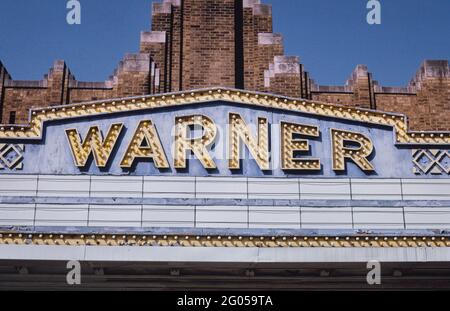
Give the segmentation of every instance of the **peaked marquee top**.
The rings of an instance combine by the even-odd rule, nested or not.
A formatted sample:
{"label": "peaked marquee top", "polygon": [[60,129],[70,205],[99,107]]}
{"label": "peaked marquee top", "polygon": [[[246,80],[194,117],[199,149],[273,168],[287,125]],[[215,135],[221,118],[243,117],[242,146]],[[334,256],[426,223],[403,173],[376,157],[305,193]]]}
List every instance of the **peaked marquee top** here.
{"label": "peaked marquee top", "polygon": [[395,144],[446,145],[450,145],[450,132],[418,132],[408,130],[408,121],[405,115],[377,111],[359,108],[350,108],[345,106],[314,101],[280,96],[270,94],[226,88],[209,88],[185,92],[181,92],[114,99],[61,106],[34,109],[30,111],[29,124],[25,125],[12,125],[0,127],[0,140],[32,140],[41,139],[45,122],[91,116],[148,110],[166,107],[174,107],[216,101],[232,102],[251,106],[286,110],[315,115],[379,125],[393,127],[395,132]]}

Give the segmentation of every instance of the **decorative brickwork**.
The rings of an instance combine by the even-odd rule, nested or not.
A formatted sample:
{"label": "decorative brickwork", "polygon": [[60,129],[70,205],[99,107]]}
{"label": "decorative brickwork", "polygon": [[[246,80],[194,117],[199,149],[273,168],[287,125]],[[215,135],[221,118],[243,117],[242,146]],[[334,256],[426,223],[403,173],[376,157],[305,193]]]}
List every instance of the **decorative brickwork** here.
{"label": "decorative brickwork", "polygon": [[272,16],[272,7],[257,0],[162,0],[161,4],[153,2],[151,31],[141,32],[139,54],[127,54],[109,79],[104,82],[78,82],[64,61],[57,61],[41,81],[14,81],[0,61],[0,121],[4,124],[20,124],[27,123],[30,108],[70,104],[96,100],[172,92],[211,87],[229,87],[276,94],[355,107],[368,108],[382,111],[407,114],[411,128],[415,130],[450,130],[450,71],[448,61],[424,61],[416,75],[406,87],[385,87],[376,82],[366,66],[358,65],[344,86],[326,86],[315,84],[298,57],[284,55],[283,35],[273,33]]}

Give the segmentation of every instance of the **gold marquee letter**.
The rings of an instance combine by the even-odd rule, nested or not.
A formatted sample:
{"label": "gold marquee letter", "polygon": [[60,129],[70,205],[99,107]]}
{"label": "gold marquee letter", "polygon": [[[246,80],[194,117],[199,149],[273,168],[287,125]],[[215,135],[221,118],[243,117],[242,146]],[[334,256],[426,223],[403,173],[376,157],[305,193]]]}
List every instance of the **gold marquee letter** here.
{"label": "gold marquee letter", "polygon": [[65,131],[70,145],[75,164],[78,167],[85,167],[90,156],[93,152],[95,162],[98,168],[105,168],[119,136],[123,128],[122,122],[111,126],[105,139],[103,141],[103,136],[98,126],[94,126],[89,129],[86,138],[82,142],[78,131],[75,129],[69,129]]}
{"label": "gold marquee letter", "polygon": [[141,121],[121,162],[121,168],[131,168],[136,160],[139,158],[144,159],[146,158],[153,159],[154,163],[157,168],[169,168],[169,164],[156,129],[151,120]]}
{"label": "gold marquee letter", "polygon": [[[206,169],[215,169],[216,165],[214,161],[211,157],[207,149],[207,147],[214,143],[217,134],[217,130],[216,126],[212,120],[205,116],[199,115],[194,116],[180,117],[176,118],[176,125],[174,159],[174,167],[180,169],[186,168],[186,152],[190,149]],[[203,136],[198,138],[188,138],[188,130],[190,126],[200,125],[203,129]]]}
{"label": "gold marquee letter", "polygon": [[[374,148],[371,139],[362,134],[343,130],[331,129],[332,150],[333,164],[333,170],[338,171],[345,171],[346,167],[345,159],[351,159],[355,164],[364,171],[369,172],[376,171],[367,158],[372,154]],[[348,144],[355,144],[359,147],[349,147]]]}
{"label": "gold marquee letter", "polygon": [[294,154],[297,152],[307,152],[311,149],[307,139],[302,139],[294,138],[294,135],[301,135],[309,137],[319,137],[319,128],[315,126],[312,126],[281,122],[281,147],[282,169],[285,170],[320,170],[321,166],[320,159],[312,158],[304,159],[306,158],[294,158]]}
{"label": "gold marquee letter", "polygon": [[249,128],[240,115],[231,113],[230,115],[229,146],[229,169],[240,169],[240,154],[241,140],[247,146],[252,156],[262,170],[270,170],[269,156],[268,127],[268,122],[266,118],[258,118],[258,135],[257,140],[251,135]]}

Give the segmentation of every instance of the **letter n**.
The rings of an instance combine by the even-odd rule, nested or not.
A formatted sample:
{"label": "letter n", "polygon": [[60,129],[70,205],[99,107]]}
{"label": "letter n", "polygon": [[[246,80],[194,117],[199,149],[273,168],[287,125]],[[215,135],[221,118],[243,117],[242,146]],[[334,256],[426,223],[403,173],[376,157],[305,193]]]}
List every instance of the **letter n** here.
{"label": "letter n", "polygon": [[241,143],[243,142],[248,148],[252,156],[255,160],[261,170],[270,170],[269,149],[269,137],[268,122],[266,118],[258,118],[258,134],[257,138],[253,137],[248,126],[240,115],[231,113],[229,123],[229,169],[240,169],[240,157]]}

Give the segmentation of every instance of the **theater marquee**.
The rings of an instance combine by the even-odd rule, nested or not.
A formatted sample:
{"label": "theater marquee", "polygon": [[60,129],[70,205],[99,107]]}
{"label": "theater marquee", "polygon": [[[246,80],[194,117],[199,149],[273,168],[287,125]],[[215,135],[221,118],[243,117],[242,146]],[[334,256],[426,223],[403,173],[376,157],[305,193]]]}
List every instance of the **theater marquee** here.
{"label": "theater marquee", "polygon": [[404,177],[442,177],[450,174],[450,133],[412,132],[408,130],[406,116],[314,102],[297,100],[270,95],[227,89],[211,89],[181,93],[106,101],[36,110],[32,110],[29,125],[6,127],[0,128],[0,166],[2,173],[49,174],[173,175],[208,176],[288,177],[309,176],[338,177],[362,177],[366,176],[383,178]]}

